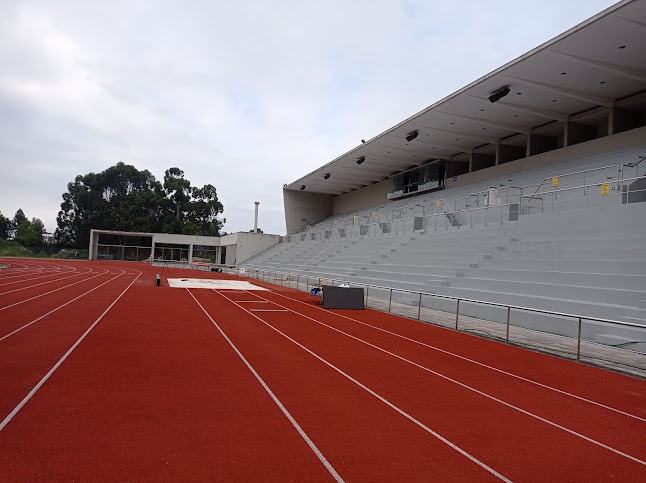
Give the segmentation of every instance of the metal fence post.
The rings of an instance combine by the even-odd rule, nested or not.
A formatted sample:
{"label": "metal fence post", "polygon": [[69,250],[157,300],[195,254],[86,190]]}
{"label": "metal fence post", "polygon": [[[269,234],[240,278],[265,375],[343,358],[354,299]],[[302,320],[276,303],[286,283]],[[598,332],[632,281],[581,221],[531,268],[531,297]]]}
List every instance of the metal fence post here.
{"label": "metal fence post", "polygon": [[577,349],[577,361],[581,360],[580,359],[580,351],[581,341],[582,323],[582,319],[583,318],[579,317],[578,322],[578,330]]}
{"label": "metal fence post", "polygon": [[458,328],[459,310],[460,300],[461,299],[458,299],[457,301],[456,314],[456,318],[455,325],[456,331]]}
{"label": "metal fence post", "polygon": [[510,319],[510,307],[508,307],[507,319],[506,328],[506,342],[509,342],[509,337]]}
{"label": "metal fence post", "polygon": [[300,274],[297,274],[297,281],[296,288],[298,291],[299,287],[299,282]]}
{"label": "metal fence post", "polygon": [[369,303],[369,285],[367,285],[366,288],[366,306],[370,305],[369,304],[368,301]]}
{"label": "metal fence post", "polygon": [[421,312],[421,305],[422,295],[420,292],[419,296],[418,313],[418,318],[416,319],[420,320]]}
{"label": "metal fence post", "polygon": [[388,313],[391,313],[392,295],[392,293],[393,291],[391,287],[390,291],[389,304],[388,309]]}

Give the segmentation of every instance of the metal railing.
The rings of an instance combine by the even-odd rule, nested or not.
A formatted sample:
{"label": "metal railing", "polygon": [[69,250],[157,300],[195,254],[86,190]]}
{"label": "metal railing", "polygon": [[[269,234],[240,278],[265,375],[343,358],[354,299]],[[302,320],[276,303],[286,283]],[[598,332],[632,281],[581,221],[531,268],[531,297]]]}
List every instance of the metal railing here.
{"label": "metal railing", "polygon": [[[637,194],[646,192],[644,189],[630,189],[630,184],[635,181],[644,179],[641,176],[602,182],[588,183],[578,186],[559,188],[528,195],[522,195],[522,188],[508,187],[504,203],[499,204],[481,203],[461,209],[453,209],[445,199],[437,200],[427,205],[422,204],[391,210],[395,215],[386,217],[382,222],[369,222],[374,216],[367,217],[367,221],[358,225],[354,223],[354,217],[344,221],[352,220],[352,225],[339,220],[337,226],[344,227],[342,234],[334,230],[312,230],[309,241],[322,241],[339,238],[354,238],[364,236],[379,236],[392,234],[396,235],[431,229],[435,231],[455,227],[482,225],[487,226],[493,222],[502,224],[518,219],[515,214],[522,216],[531,214],[589,207],[593,203],[625,204],[631,202]],[[423,221],[421,225],[414,220],[423,211]],[[404,208],[409,211],[410,217],[404,217]],[[605,184],[607,188],[607,195],[602,192]],[[363,221],[364,216],[358,218]]]}
{"label": "metal railing", "polygon": [[[588,362],[601,361],[614,364],[623,370],[646,377],[646,325],[571,313],[547,310],[530,307],[463,298],[362,283],[351,283],[363,288],[367,307],[453,329],[471,332],[491,338]],[[320,286],[322,278],[271,270],[251,265],[225,269],[226,273],[248,277],[309,292],[311,287]],[[615,344],[604,343],[597,340],[608,334],[598,330],[605,330],[619,342]],[[328,285],[349,284],[345,279],[325,278]],[[488,314],[490,318],[482,318],[483,313]]]}

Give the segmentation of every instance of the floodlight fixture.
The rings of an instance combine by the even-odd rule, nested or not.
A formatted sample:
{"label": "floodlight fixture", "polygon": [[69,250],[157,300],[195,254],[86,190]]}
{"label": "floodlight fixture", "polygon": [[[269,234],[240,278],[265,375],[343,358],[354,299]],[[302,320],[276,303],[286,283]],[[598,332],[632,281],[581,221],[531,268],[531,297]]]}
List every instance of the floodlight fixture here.
{"label": "floodlight fixture", "polygon": [[491,103],[497,102],[499,100],[509,94],[510,90],[509,86],[507,85],[506,85],[502,87],[491,93],[491,94],[488,99],[489,99]]}
{"label": "floodlight fixture", "polygon": [[407,134],[405,138],[407,142],[409,142],[415,139],[419,134],[419,133],[418,129]]}
{"label": "floodlight fixture", "polygon": [[362,164],[365,160],[366,159],[365,156],[362,156],[358,158],[356,162],[358,165]]}
{"label": "floodlight fixture", "polygon": [[330,173],[326,173],[324,176],[325,181],[326,180],[329,179],[331,175]]}
{"label": "floodlight fixture", "polygon": [[364,144],[365,144],[366,141],[363,139],[361,139],[361,143]]}
{"label": "floodlight fixture", "polygon": [[300,190],[304,190],[306,187],[306,185],[301,185]]}

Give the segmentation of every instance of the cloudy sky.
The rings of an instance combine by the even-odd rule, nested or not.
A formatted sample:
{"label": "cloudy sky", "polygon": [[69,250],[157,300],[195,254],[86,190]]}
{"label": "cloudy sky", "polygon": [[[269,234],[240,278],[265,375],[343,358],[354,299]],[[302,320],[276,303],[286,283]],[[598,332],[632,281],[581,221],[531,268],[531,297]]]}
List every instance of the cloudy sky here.
{"label": "cloudy sky", "polygon": [[99,172],[121,161],[152,172],[160,180],[168,167],[178,166],[194,185],[213,184],[225,209],[226,232],[247,231],[253,227],[254,200],[260,202],[260,227],[267,233],[285,234],[282,185],[295,180],[431,104],[615,3],[607,0],[316,0],[208,0],[105,0],[0,0],[0,213],[10,217],[21,207],[29,218],[39,217],[52,232],[66,185],[80,174]]}

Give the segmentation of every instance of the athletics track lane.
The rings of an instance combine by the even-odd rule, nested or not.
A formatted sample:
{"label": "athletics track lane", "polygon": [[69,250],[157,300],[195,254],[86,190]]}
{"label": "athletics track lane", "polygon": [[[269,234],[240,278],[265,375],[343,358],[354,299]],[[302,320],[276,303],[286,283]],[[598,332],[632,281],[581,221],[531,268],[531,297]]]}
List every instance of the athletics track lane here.
{"label": "athletics track lane", "polygon": [[73,281],[66,280],[50,285],[46,288],[42,287],[36,287],[28,291],[21,291],[5,295],[0,295],[0,313],[3,321],[9,321],[9,325],[18,321],[37,317],[42,314],[54,309],[60,305],[61,301],[70,300],[86,292],[91,288],[108,280],[123,272],[119,270],[108,271],[100,268],[96,268]]}
{"label": "athletics track lane", "polygon": [[[195,289],[191,291],[202,305],[214,318],[285,405],[344,480],[379,480],[383,481],[424,480],[429,475],[438,480],[469,481],[475,479],[486,481],[498,481],[494,476],[415,424],[297,346],[287,341],[253,316],[228,301],[225,297],[250,298],[248,294],[222,290],[222,296],[212,291]],[[285,312],[275,312],[275,317],[286,317]],[[256,310],[268,308],[254,304]],[[253,312],[258,315],[267,313]]]}
{"label": "athletics track lane", "polygon": [[[54,392],[58,395],[57,404],[52,407],[53,412],[57,410],[62,413],[57,417],[56,415],[49,415],[46,413],[50,410],[47,399],[40,400],[36,413],[22,413],[27,410],[41,398],[43,393],[58,376],[66,374],[68,363],[75,361],[78,354],[83,350],[87,351],[83,360],[86,366],[91,367],[94,374],[100,379],[104,373],[100,370],[108,371],[107,367],[98,368],[94,368],[93,364],[98,363],[104,366],[111,366],[111,364],[106,364],[106,361],[113,361],[108,357],[102,357],[96,360],[91,357],[92,351],[89,350],[89,343],[96,335],[95,331],[102,327],[105,322],[114,314],[109,313],[88,337],[61,367],[28,404],[5,429],[4,431],[0,432],[0,454],[7,448],[11,447],[12,454],[16,455],[11,457],[16,461],[9,463],[9,458],[5,469],[4,462],[0,457],[0,474],[4,474],[6,468],[10,468],[11,472],[6,474],[19,478],[25,475],[31,475],[30,479],[44,479],[43,476],[51,475],[53,478],[72,479],[76,477],[78,480],[78,475],[84,475],[86,479],[91,479],[95,480],[100,479],[106,480],[111,479],[115,472],[114,466],[126,466],[116,470],[121,479],[179,479],[175,461],[171,459],[168,464],[163,467],[163,471],[152,472],[150,477],[141,470],[141,466],[148,466],[148,462],[151,461],[150,455],[151,451],[146,451],[146,447],[145,442],[141,442],[137,445],[130,442],[126,436],[127,432],[123,432],[124,441],[118,441],[118,438],[113,437],[111,440],[115,442],[115,446],[124,447],[124,452],[118,454],[117,449],[104,441],[102,435],[104,431],[109,435],[114,435],[115,430],[111,426],[115,420],[119,420],[119,414],[124,414],[124,411],[109,411],[113,417],[105,417],[105,408],[101,407],[95,407],[100,404],[93,401],[98,393],[100,397],[104,396],[102,392],[89,390],[85,391],[81,388],[77,388],[75,384],[75,377],[70,378],[65,376],[64,380],[67,388],[62,388]],[[376,443],[387,446],[390,442],[388,435],[381,437],[379,433],[365,431],[361,433],[359,448],[360,455],[355,458],[353,447],[349,453],[345,455],[345,460],[338,461],[330,460],[336,466],[340,466],[339,470],[342,476],[351,479],[365,479],[361,472],[353,470],[354,466],[356,460],[360,460],[367,453],[371,450],[370,445]],[[159,322],[164,320],[167,314],[172,315],[172,311],[164,311],[163,307],[166,307],[168,301],[167,298],[175,298],[179,297],[176,293],[179,289],[166,289],[163,287],[159,289],[151,287],[154,276],[154,269],[145,270],[147,281],[139,280],[133,288],[147,289],[148,293],[162,295],[158,299],[154,299],[153,305],[157,304],[162,307],[161,311],[152,311],[154,316],[158,316],[159,320],[153,325],[160,326]],[[473,342],[468,342],[473,340],[493,344],[489,341],[485,341],[457,333],[440,329],[435,335],[431,336],[425,335],[430,338],[430,342],[437,345],[445,343],[446,336],[442,335],[447,333],[452,336],[447,344],[455,344],[456,350],[460,348],[459,340],[459,336],[463,336],[465,348],[464,350],[473,351],[473,356],[478,355],[477,343]],[[103,417],[96,418],[94,425],[89,425],[95,430],[94,437],[90,434],[85,433],[81,435],[83,437],[75,437],[78,432],[75,424],[77,416],[80,412],[86,420],[95,420],[89,413],[93,413],[95,417],[99,415]],[[141,424],[147,425],[164,424],[164,416],[165,412],[161,411],[157,412],[157,418],[153,415],[146,415],[146,411],[142,410],[143,416],[142,420],[137,422],[137,416],[131,416],[130,424],[134,427],[137,427]],[[392,321],[393,326],[393,330],[402,328],[402,325],[412,331],[418,328],[431,329],[437,329],[437,328],[399,318],[389,316],[388,324]],[[125,305],[125,307],[121,307],[122,313],[119,331],[125,330],[125,325],[130,313],[135,317],[141,317],[142,311],[138,310],[132,310],[132,307],[128,310],[129,305],[138,305],[132,298]],[[69,396],[71,390],[72,395],[79,391],[81,391],[92,406],[91,410],[83,410],[77,409],[82,407],[82,403],[77,400],[81,397],[77,395],[74,396],[74,402],[69,409],[65,403],[65,394],[66,389]],[[14,437],[4,438],[10,428],[20,420],[22,414],[32,415],[21,423],[23,431],[19,431],[12,433]],[[297,457],[298,462],[290,462],[294,466],[287,469],[281,475],[283,479],[297,479],[290,476],[299,470],[301,458]],[[319,473],[313,472],[315,479],[321,478],[330,480],[330,475],[326,473],[321,464],[314,458],[314,466],[319,469]],[[334,439],[335,434],[331,435],[325,433],[325,428],[319,433],[310,434],[317,444],[322,440]],[[330,419],[334,418],[343,421],[343,416],[348,412],[352,413],[359,412],[358,408],[353,408],[347,412],[346,407],[340,406],[338,412],[332,415]],[[146,343],[142,336],[140,343],[134,343],[134,341],[129,341],[125,345],[132,351],[137,351],[137,347],[144,348],[143,352],[147,352]],[[500,359],[513,364],[515,359],[519,359],[522,354],[527,354],[532,355],[533,353],[526,351],[522,351],[515,348],[510,348],[520,352],[513,357],[508,354]],[[172,273],[178,276],[192,276],[214,278],[211,274],[202,273],[196,274],[184,271],[177,270]],[[537,465],[552,465],[554,460],[552,453],[548,452],[542,455],[542,463],[536,462]],[[217,461],[227,468],[220,468],[220,474],[228,469],[232,470],[228,473],[230,476],[235,469],[231,469],[230,461],[225,458],[222,458]],[[179,345],[185,350],[190,350],[189,348],[195,341],[190,344],[176,333],[174,336],[177,340]],[[132,461],[131,456],[123,457],[122,454],[130,455],[134,449],[136,453],[137,448],[139,448],[140,459],[138,467],[136,462]],[[368,310],[364,312],[351,312],[352,316],[365,316],[369,319],[374,318],[374,312]],[[517,479],[538,479],[532,472],[531,467],[524,472],[523,476]],[[203,471],[200,475],[205,479],[212,479],[210,475],[215,474],[210,466]],[[283,290],[279,286],[278,289],[282,295],[287,294],[296,297],[306,297],[294,291]],[[282,389],[289,395],[296,392],[295,398],[299,398],[296,389],[293,385]],[[51,438],[49,433],[51,427],[55,427],[64,433]],[[236,312],[232,310],[233,319],[230,323],[236,328],[242,318],[235,316]],[[399,478],[395,479],[402,479],[401,475],[406,474],[406,469],[403,465],[398,468],[394,468],[393,471],[398,471]],[[418,475],[417,479],[428,479],[430,475],[437,475],[432,470],[424,472],[420,478]],[[193,455],[193,463],[201,468],[203,465],[201,457]],[[219,322],[221,308],[217,303],[214,309],[214,316]],[[154,393],[158,399],[163,400],[164,391],[154,390],[147,393]],[[97,450],[105,452],[103,456],[108,458],[110,465],[104,461],[96,454]],[[193,311],[185,308],[189,306],[189,302],[184,302],[184,316],[190,315]],[[110,395],[115,392],[110,390],[115,388],[117,384],[115,381],[110,381],[111,387],[106,389]],[[230,455],[236,455],[241,449],[234,446],[230,448]],[[199,418],[195,417],[186,419],[186,423],[190,426],[191,424],[195,426],[195,421]],[[264,392],[260,390],[261,396],[266,398],[268,406],[274,404]],[[313,458],[311,452],[304,443],[300,440],[305,449],[303,450],[306,455]],[[573,478],[582,480],[587,478],[587,473],[583,472]],[[127,396],[130,390],[117,391],[119,397]],[[146,371],[143,367],[136,368],[141,370],[139,376],[142,380],[145,380],[144,375]],[[407,421],[400,417],[395,426],[399,426],[392,431],[400,430],[401,421]],[[285,434],[289,434],[289,432],[296,434],[293,428],[287,423],[287,428]],[[194,468],[190,471],[186,470],[181,476],[196,474]],[[548,377],[552,377],[552,371],[558,370],[554,367],[550,367],[547,371]],[[78,445],[79,440],[84,438],[90,443],[86,445]],[[136,327],[141,326],[138,319],[135,323],[131,320],[127,323]],[[608,384],[604,390],[613,392],[614,386]],[[427,440],[432,437],[424,432],[424,444],[427,444]],[[570,363],[566,361],[561,361],[575,367],[586,367],[576,364]],[[498,354],[487,356],[497,361],[499,359]],[[554,378],[559,381],[567,384],[567,378]],[[494,352],[501,349],[495,349],[495,347],[508,347],[500,344],[495,344],[494,348]],[[135,266],[140,267],[140,265],[126,264],[122,264],[119,266],[127,266],[131,267]],[[285,343],[276,343],[273,348],[277,349]],[[256,381],[252,381],[249,385],[260,387]],[[353,428],[341,428],[352,434]],[[248,473],[242,475],[248,479],[254,478]],[[271,479],[271,475],[275,475],[277,473],[268,473],[269,476],[262,479]],[[98,381],[94,381],[94,387],[101,387]],[[530,372],[534,366],[527,365],[526,369]],[[403,449],[399,449],[405,454],[408,449],[404,445]],[[207,343],[202,337],[198,337],[199,342]],[[570,374],[573,379],[576,379],[576,371]],[[540,370],[534,370],[535,375],[540,376]],[[518,431],[518,428],[506,428],[510,431]],[[69,418],[65,418],[66,415],[65,410],[69,410]],[[482,356],[486,357],[489,352],[483,351]],[[82,374],[82,369],[77,367],[75,370]],[[284,417],[279,413],[280,420],[286,421]],[[125,333],[117,340],[122,341],[121,338],[127,337]],[[178,357],[176,353],[172,358],[173,362]],[[467,460],[466,465],[462,462],[462,466],[467,466],[471,464]],[[153,445],[152,452],[154,454],[157,447]],[[345,464],[350,465],[349,470],[345,472],[346,468]],[[254,343],[250,342],[252,351],[258,349],[253,349]],[[58,446],[61,444],[66,448],[61,450]],[[206,465],[215,464],[211,461],[207,461]],[[521,363],[520,367],[524,369],[526,364]],[[308,383],[315,385],[316,381],[313,380]],[[620,403],[622,398],[618,397],[616,402]],[[314,312],[320,312],[317,308],[313,307]],[[362,335],[363,338],[368,338],[367,333]],[[132,380],[134,377],[126,377],[126,380]],[[150,432],[144,432],[144,439]],[[72,453],[68,457],[65,453],[66,451]],[[262,296],[270,296],[265,291]],[[161,360],[165,362],[165,358],[161,354]],[[413,432],[419,430],[418,426],[414,428]],[[212,330],[214,330],[213,325],[208,321]],[[562,473],[559,472],[559,479],[562,479]],[[166,322],[161,324],[162,328],[166,326]],[[164,354],[168,350],[163,350],[159,352]],[[120,306],[121,302],[115,306],[115,309]],[[120,354],[118,353],[113,356],[118,358]],[[618,434],[619,440],[624,435]],[[16,443],[17,438],[24,438]],[[201,291],[193,291],[196,293],[205,293]],[[21,450],[27,450],[26,454],[21,452]],[[254,319],[257,324],[261,324],[258,320]],[[420,339],[422,335],[423,330],[420,330]],[[78,461],[75,467],[74,458]],[[160,348],[159,344],[155,344],[155,347]],[[554,358],[548,358],[558,361],[561,360]],[[352,478],[356,473],[359,477]],[[446,367],[451,367],[451,364],[446,364]],[[199,436],[194,439],[204,439]],[[171,441],[168,446],[174,446]],[[302,349],[298,350],[307,355]],[[117,368],[117,372],[119,372],[118,368],[119,364],[116,364]],[[411,438],[407,438],[407,441],[411,442]],[[508,458],[515,458],[513,454]],[[386,314],[375,313],[382,316]],[[209,458],[214,458],[210,453]],[[380,323],[383,321],[377,317]],[[133,471],[127,471],[129,467]],[[114,263],[109,266],[116,266]],[[65,439],[66,434],[69,440]],[[166,438],[167,441],[173,438]],[[398,453],[391,453],[396,456]],[[414,462],[413,465],[417,464],[419,462]],[[106,354],[109,349],[105,349]],[[335,396],[326,396],[332,398]],[[482,473],[483,471],[476,467]],[[311,320],[309,323],[314,324]],[[221,382],[226,383],[223,379]],[[308,359],[312,359],[311,355]],[[240,461],[239,457],[236,461]],[[277,296],[277,301],[280,299]],[[168,348],[167,349],[172,351],[172,349]],[[228,348],[229,352],[232,349]],[[535,361],[540,363],[540,360]],[[288,404],[288,409],[291,409]],[[189,422],[192,419],[193,423]],[[44,429],[45,434],[42,434]],[[351,434],[352,438],[355,435]],[[69,388],[71,384],[72,389]],[[115,396],[108,396],[108,398]],[[151,389],[146,387],[147,390]],[[326,328],[325,330],[331,330]],[[567,366],[563,366],[563,369]],[[570,373],[567,370],[565,372]],[[490,441],[488,444],[492,444]],[[383,480],[384,478],[378,478]],[[517,360],[516,363],[520,362]],[[240,309],[235,309],[239,311]],[[606,371],[601,371],[605,373]]]}
{"label": "athletics track lane", "polygon": [[[0,295],[6,295],[35,290],[39,292],[49,290],[53,287],[62,285],[64,280],[69,280],[68,284],[78,279],[77,277],[90,273],[92,269],[88,267],[83,267],[77,264],[77,267],[55,271],[49,271],[45,274],[41,273],[27,276],[20,275],[7,279],[0,280]],[[2,269],[5,270],[13,270],[11,269]]]}
{"label": "athletics track lane", "polygon": [[[646,466],[546,423],[467,389],[331,330],[297,315],[278,312],[255,312],[259,316],[370,387],[487,464],[511,479],[521,479],[529,472],[538,479],[579,478],[582,474],[633,480],[646,475]],[[509,383],[494,380],[485,383],[508,395],[514,392],[508,390]],[[635,436],[636,447],[631,452],[643,453],[643,436]],[[534,406],[541,404],[543,396],[534,394]],[[632,427],[633,434],[644,435],[639,429]],[[622,433],[613,432],[611,438],[623,437]],[[526,392],[530,388],[518,388]]]}
{"label": "athletics track lane", "polygon": [[[305,304],[272,292],[254,292],[255,295],[324,323],[331,327],[319,326],[324,331],[330,331],[334,328],[372,344],[509,403],[641,459],[646,461],[646,443],[643,437],[646,427],[646,381],[583,365],[441,328],[421,324],[374,311],[326,311],[310,304]],[[500,359],[506,360],[506,369],[512,372],[527,367],[539,367],[547,374],[559,375],[559,381],[549,378],[550,383],[558,382],[560,387],[577,386],[584,380],[602,395],[595,394],[592,400],[631,414],[635,417],[578,399],[566,394],[529,382],[472,362],[489,354],[497,354]],[[357,322],[361,318],[373,326],[391,325],[390,331],[407,333],[406,326],[422,325],[426,330],[417,335],[430,344],[446,346],[445,340],[455,337],[463,339],[462,347],[454,346],[453,351],[460,351],[475,359],[467,360],[431,348]],[[535,370],[534,380],[545,379]]]}
{"label": "athletics track lane", "polygon": [[147,273],[148,285],[134,284],[26,405],[0,433],[0,473],[9,481],[40,480],[66,480],[111,481],[266,480],[333,481],[329,473],[250,372],[185,290],[152,287],[153,274]]}
{"label": "athletics track lane", "polygon": [[[101,314],[138,275],[131,271],[113,276],[100,282],[105,284],[92,291],[54,312],[42,318],[30,314],[29,318],[23,318],[18,314],[12,313],[13,318],[0,324],[0,368],[0,387],[4,390],[0,402],[0,421],[4,419]],[[60,306],[70,301],[73,297],[60,294],[55,305]],[[88,291],[95,286],[85,286],[85,291]],[[12,333],[21,326],[25,328]],[[33,324],[24,326],[35,320]],[[47,313],[43,310],[41,316]]]}

